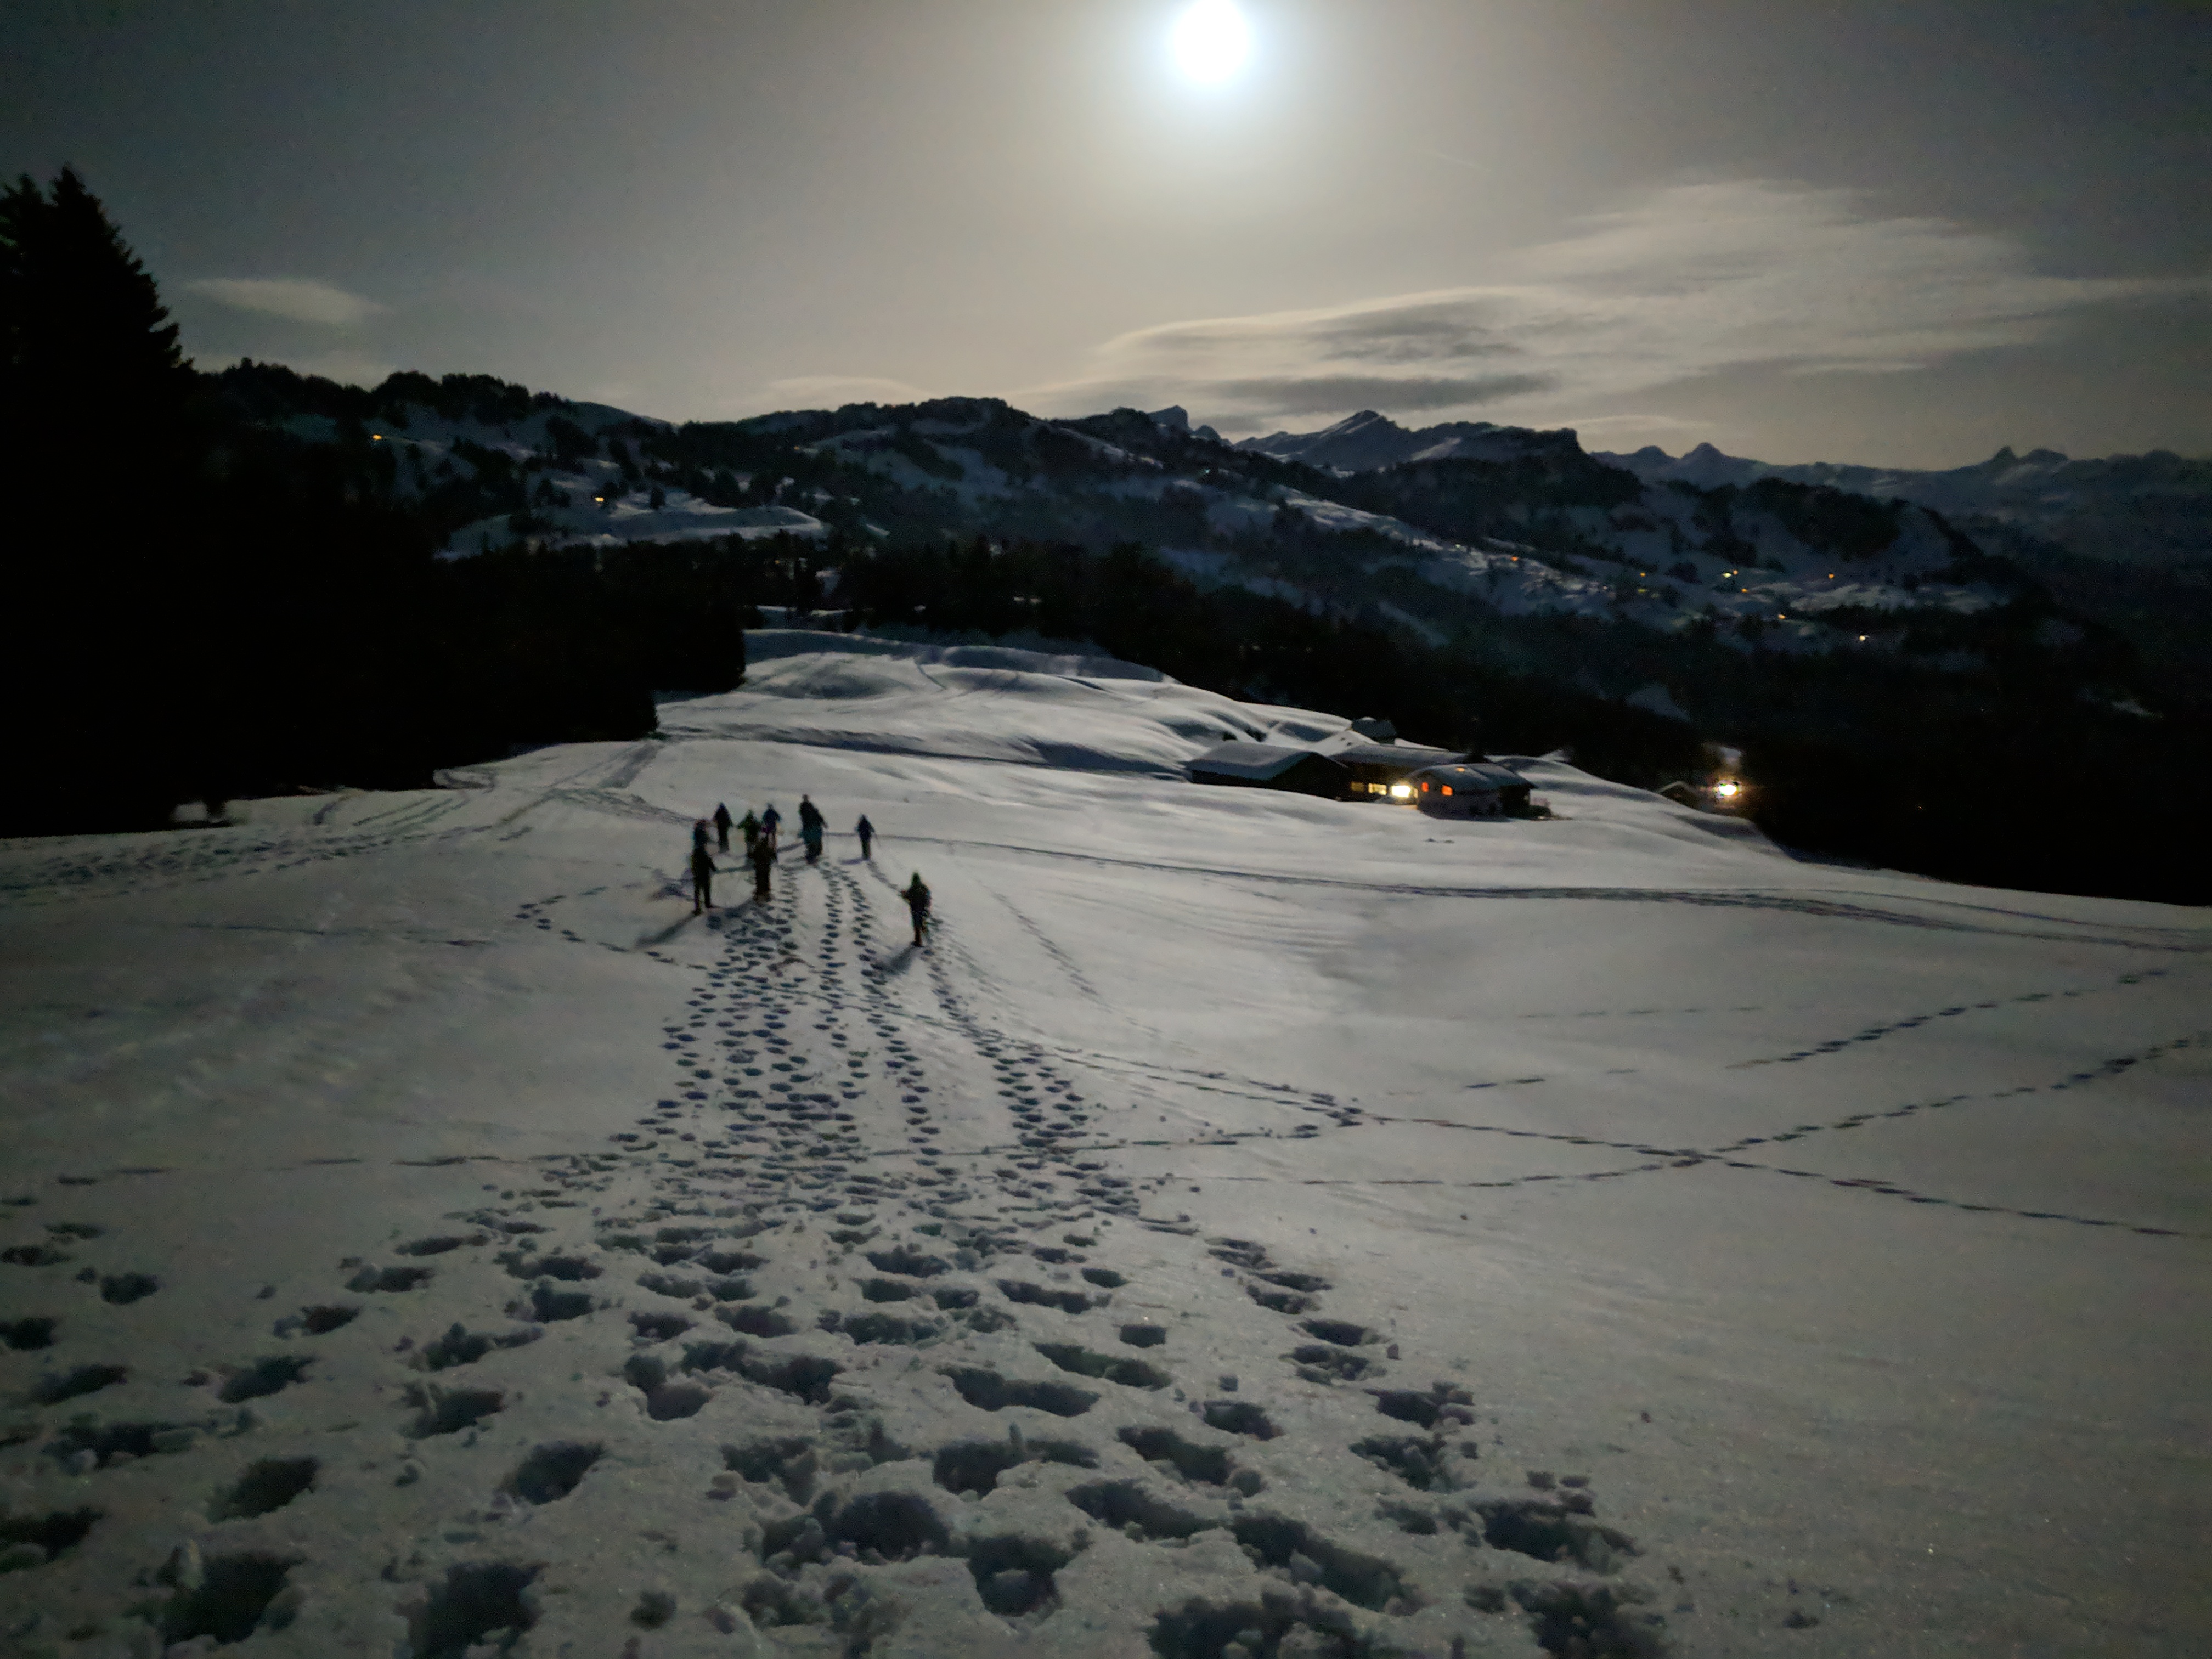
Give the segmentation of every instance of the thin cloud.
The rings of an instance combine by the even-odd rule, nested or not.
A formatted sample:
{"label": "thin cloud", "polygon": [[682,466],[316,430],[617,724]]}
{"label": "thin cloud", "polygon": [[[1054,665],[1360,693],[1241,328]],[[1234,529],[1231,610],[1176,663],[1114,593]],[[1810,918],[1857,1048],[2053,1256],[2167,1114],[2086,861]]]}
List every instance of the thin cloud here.
{"label": "thin cloud", "polygon": [[328,283],[308,279],[262,279],[207,278],[186,283],[188,289],[234,309],[302,323],[339,327],[356,325],[386,310],[383,305]]}
{"label": "thin cloud", "polygon": [[[1146,407],[1175,401],[1232,428],[1282,417],[1349,413],[1360,407],[1429,411],[1512,403],[1516,419],[1553,418],[1731,369],[1755,367],[1790,374],[1912,372],[1967,352],[2035,344],[2083,308],[2207,294],[2212,281],[2063,277],[2039,273],[2016,240],[1935,218],[1875,216],[1856,192],[1757,180],[1669,186],[1629,209],[1583,220],[1572,235],[1507,256],[1487,283],[1322,308],[1187,321],[1139,331],[1108,342],[1094,354],[1094,374],[1028,395],[1052,408],[1099,408],[1104,397]],[[1516,374],[1474,377],[1449,372],[1473,357],[1509,357]]]}

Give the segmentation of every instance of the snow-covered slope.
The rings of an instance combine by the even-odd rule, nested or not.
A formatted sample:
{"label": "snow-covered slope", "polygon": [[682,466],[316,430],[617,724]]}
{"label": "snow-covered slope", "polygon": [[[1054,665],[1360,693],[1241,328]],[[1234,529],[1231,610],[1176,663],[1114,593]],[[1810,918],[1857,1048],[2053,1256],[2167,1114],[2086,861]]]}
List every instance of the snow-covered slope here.
{"label": "snow-covered slope", "polygon": [[1727,455],[1709,443],[1677,458],[1654,446],[1627,454],[1600,453],[1595,458],[1654,483],[1679,481],[1705,489],[1749,483],[1763,477],[1835,488],[1880,499],[1912,501],[1961,519],[1986,519],[2030,532],[2085,556],[2160,567],[2212,558],[2212,458],[2187,459],[2166,451],[2079,460],[2045,448],[2021,456],[2007,447],[1984,462],[1957,469],[1926,471],[1820,463],[1778,465]]}
{"label": "snow-covered slope", "polygon": [[[1408,810],[1184,784],[1166,764],[1207,726],[1327,733],[1338,716],[1229,706],[1125,665],[758,636],[746,690],[663,708],[665,741],[556,747],[473,770],[447,791],[260,801],[229,828],[0,845],[9,1112],[0,1131],[1,1623],[11,1654],[112,1659],[240,1637],[253,1654],[1163,1656],[1494,1654],[2201,1656],[2212,1636],[2205,1391],[2207,920],[2197,911],[1977,890],[1795,860],[1747,828],[1528,757],[1553,821],[1439,823]],[[818,866],[787,849],[763,906],[729,869],[704,916],[684,890],[690,823],[716,803],[793,811],[808,792],[834,830]],[[896,890],[918,870],[935,890],[936,933],[915,951]],[[847,831],[863,811],[884,836],[866,864]]]}
{"label": "snow-covered slope", "polygon": [[[425,495],[434,489],[442,470],[477,465],[470,450],[502,457],[529,477],[528,524],[519,532],[510,514],[487,517],[453,532],[447,553],[462,556],[525,537],[545,544],[609,546],[631,542],[823,533],[821,521],[789,505],[728,507],[708,502],[679,488],[653,487],[604,454],[565,453],[553,426],[562,420],[602,443],[653,422],[607,406],[586,404],[538,410],[521,419],[496,422],[410,406],[372,435],[372,441],[391,446],[398,459],[397,485],[402,496]],[[327,436],[328,420],[307,416],[287,423],[305,437]]]}

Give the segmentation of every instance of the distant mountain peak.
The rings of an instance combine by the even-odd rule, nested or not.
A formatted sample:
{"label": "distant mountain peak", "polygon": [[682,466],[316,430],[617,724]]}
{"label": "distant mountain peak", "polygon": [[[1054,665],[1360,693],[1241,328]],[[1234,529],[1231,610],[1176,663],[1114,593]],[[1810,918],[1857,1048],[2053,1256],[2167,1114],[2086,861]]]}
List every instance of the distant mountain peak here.
{"label": "distant mountain peak", "polygon": [[1318,431],[1301,434],[1280,430],[1266,437],[1243,440],[1235,447],[1344,472],[1368,471],[1413,462],[1460,459],[1512,463],[1531,456],[1580,455],[1576,433],[1565,428],[1545,431],[1477,422],[1449,422],[1419,429],[1406,428],[1380,411],[1363,410]]}

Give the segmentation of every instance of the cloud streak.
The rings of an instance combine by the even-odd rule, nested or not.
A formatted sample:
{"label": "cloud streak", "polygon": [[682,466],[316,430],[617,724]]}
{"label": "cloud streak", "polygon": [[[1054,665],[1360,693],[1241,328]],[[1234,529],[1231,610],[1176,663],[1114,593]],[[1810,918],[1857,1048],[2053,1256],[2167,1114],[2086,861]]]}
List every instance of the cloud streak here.
{"label": "cloud streak", "polygon": [[[1669,186],[1629,208],[1582,221],[1572,235],[1508,255],[1490,283],[1328,307],[1180,322],[1127,333],[1097,349],[1090,375],[1027,395],[1054,409],[1177,402],[1232,429],[1369,407],[1428,412],[1459,409],[1526,419],[1607,406],[1660,387],[1748,367],[1789,374],[1899,373],[1924,368],[1966,352],[2035,344],[2083,308],[2208,294],[2212,280],[2063,277],[2038,272],[2017,241],[1936,218],[1875,216],[1855,192],[1759,180]],[[1465,372],[1480,360],[1497,360],[1495,374]]]}
{"label": "cloud streak", "polygon": [[351,327],[387,310],[382,305],[328,283],[309,279],[206,278],[186,283],[187,289],[232,309],[296,322],[333,327]]}

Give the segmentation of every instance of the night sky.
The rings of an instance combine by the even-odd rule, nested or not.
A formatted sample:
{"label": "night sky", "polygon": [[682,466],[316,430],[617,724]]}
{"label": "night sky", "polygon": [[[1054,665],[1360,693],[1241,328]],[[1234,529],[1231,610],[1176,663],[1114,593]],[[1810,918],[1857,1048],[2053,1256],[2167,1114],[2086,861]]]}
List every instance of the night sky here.
{"label": "night sky", "polygon": [[1719,447],[1771,459],[1954,466],[1997,448],[2212,453],[2212,5],[2012,1],[1811,5],[1707,0],[1239,0],[1251,51],[1225,79],[1194,79],[1170,48],[1186,0],[787,0],[774,3],[82,3],[11,6],[0,112],[9,173],[80,168],[160,282],[203,368],[248,355],[359,381],[398,368],[477,371],[673,419],[968,392],[1056,415],[1178,401],[1229,435],[1313,427],[1370,405],[1412,424],[1462,418],[1579,428],[1591,448]]}

